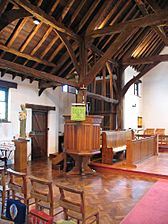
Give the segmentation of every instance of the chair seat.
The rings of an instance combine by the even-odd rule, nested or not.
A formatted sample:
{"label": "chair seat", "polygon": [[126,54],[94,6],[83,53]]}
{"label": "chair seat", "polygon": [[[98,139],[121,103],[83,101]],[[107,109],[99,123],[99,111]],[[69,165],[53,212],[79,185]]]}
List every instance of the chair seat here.
{"label": "chair seat", "polygon": [[[96,215],[98,212],[99,211],[90,207],[87,207],[86,211],[85,212],[85,220]],[[67,212],[68,216],[72,217],[72,218],[80,220],[83,220],[82,213],[77,212],[70,210],[68,211]]]}
{"label": "chair seat", "polygon": [[[49,202],[40,201],[39,200],[38,205],[47,209],[50,209],[50,205]],[[54,200],[53,207],[54,209],[58,208],[60,205],[58,200],[57,198],[55,202]]]}
{"label": "chair seat", "polygon": [[64,219],[56,221],[56,224],[75,224],[77,223],[71,220],[62,220]]}

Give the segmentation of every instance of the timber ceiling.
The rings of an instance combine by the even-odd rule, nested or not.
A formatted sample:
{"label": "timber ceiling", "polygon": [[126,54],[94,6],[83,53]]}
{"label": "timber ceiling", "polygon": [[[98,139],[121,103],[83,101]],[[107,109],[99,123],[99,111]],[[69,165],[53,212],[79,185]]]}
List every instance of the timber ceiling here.
{"label": "timber ceiling", "polygon": [[[159,56],[159,54],[164,47],[168,45],[168,12],[167,8],[168,4],[168,0],[65,0],[0,0],[0,60],[1,78],[7,72],[12,74],[13,78],[20,76],[23,81],[26,77],[32,82],[35,80],[39,81],[39,87],[41,90],[49,87],[53,87],[62,84],[68,84],[73,86],[88,85],[92,83],[97,75],[101,76],[105,67],[107,72],[116,73],[117,69],[124,66],[131,65],[140,73],[139,78],[148,71],[160,62],[168,59],[168,55]],[[34,17],[40,21],[39,25],[33,24]],[[130,87],[126,86],[124,92]]]}

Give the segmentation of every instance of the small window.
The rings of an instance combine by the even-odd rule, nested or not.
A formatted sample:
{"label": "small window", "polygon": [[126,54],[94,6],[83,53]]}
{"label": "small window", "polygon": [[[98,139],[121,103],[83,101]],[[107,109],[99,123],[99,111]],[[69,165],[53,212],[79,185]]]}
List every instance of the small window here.
{"label": "small window", "polygon": [[140,87],[141,89],[140,84],[143,82],[141,80],[137,80],[134,84],[134,94],[135,96],[139,96],[140,98]]}
{"label": "small window", "polygon": [[75,94],[77,93],[77,89],[74,87],[66,85],[65,84],[62,88],[63,93],[64,92],[67,92]]}
{"label": "small window", "polygon": [[8,119],[8,88],[4,87],[0,87],[0,120],[3,121],[7,121]]}

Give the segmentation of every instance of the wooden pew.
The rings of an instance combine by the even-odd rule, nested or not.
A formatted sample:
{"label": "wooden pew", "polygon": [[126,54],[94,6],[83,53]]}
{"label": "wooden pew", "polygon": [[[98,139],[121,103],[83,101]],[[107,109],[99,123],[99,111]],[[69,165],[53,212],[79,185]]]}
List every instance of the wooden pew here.
{"label": "wooden pew", "polygon": [[125,131],[103,131],[102,134],[102,163],[108,164],[112,164],[113,162],[113,158],[114,154],[122,152],[120,153],[123,153],[126,149],[126,144],[127,140],[130,140],[134,138],[134,134],[132,130],[127,130]]}
{"label": "wooden pew", "polygon": [[129,166],[136,167],[135,163],[138,163],[143,161],[143,160],[148,158],[154,155],[157,155],[158,153],[158,137],[156,134],[155,136],[151,136],[139,139],[132,140],[128,140],[126,144],[127,144],[126,159],[126,166]]}

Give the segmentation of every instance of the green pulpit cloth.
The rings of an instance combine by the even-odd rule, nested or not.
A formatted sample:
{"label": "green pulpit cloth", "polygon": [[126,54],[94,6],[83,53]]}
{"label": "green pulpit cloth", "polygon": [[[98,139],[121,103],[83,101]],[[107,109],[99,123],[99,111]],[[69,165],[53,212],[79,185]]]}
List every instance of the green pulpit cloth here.
{"label": "green pulpit cloth", "polygon": [[76,104],[72,104],[71,109],[71,120],[78,121],[84,121],[86,116],[86,106],[85,104],[77,103]]}

